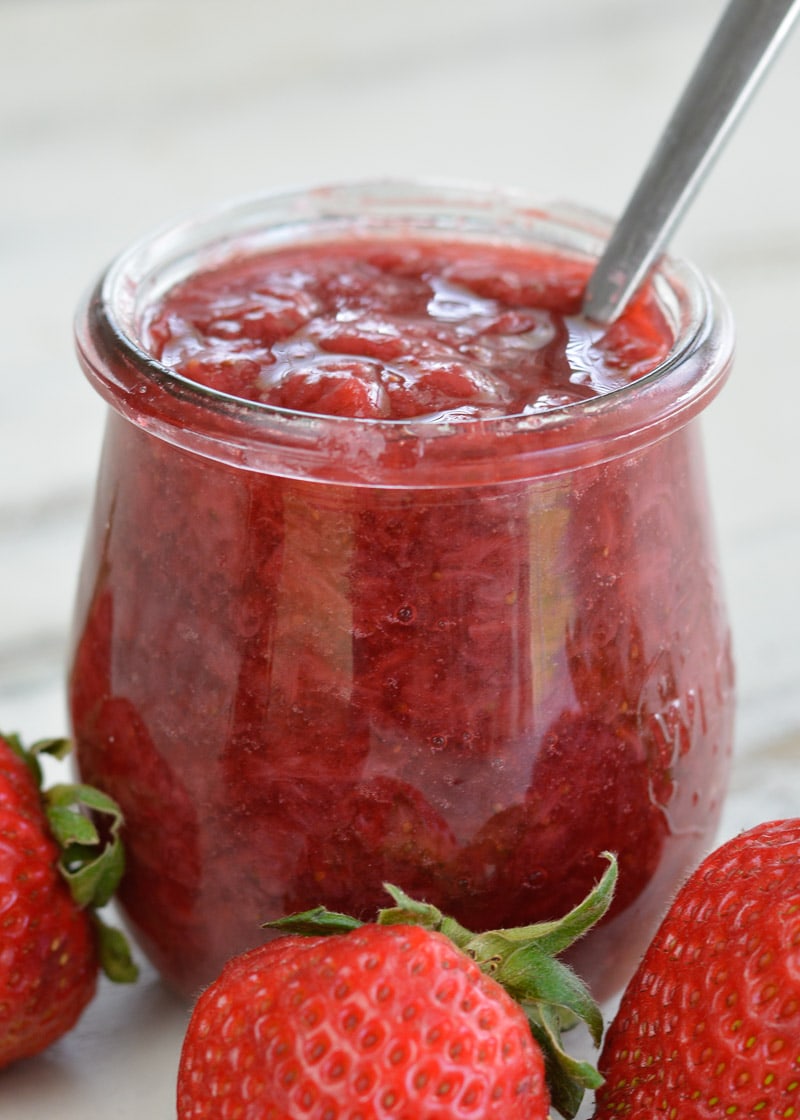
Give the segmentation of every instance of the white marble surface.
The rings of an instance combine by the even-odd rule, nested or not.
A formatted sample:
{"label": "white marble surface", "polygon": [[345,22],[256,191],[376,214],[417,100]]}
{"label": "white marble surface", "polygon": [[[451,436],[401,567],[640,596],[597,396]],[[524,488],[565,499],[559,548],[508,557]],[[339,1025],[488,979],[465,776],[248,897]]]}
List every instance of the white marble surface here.
{"label": "white marble surface", "polygon": [[[722,5],[716,0],[491,0],[404,0],[404,4],[314,0],[0,0],[0,323],[0,725],[31,738],[64,730],[63,656],[81,542],[93,481],[104,411],[77,371],[70,339],[72,310],[89,281],[119,248],[154,225],[232,196],[283,186],[363,176],[408,175],[512,184],[547,200],[568,198],[610,213],[619,211]],[[735,769],[722,835],[765,818],[800,813],[800,581],[800,437],[800,358],[796,332],[800,308],[800,169],[795,122],[800,106],[800,34],[793,37],[674,245],[716,277],[734,307],[739,339],[736,373],[706,419],[707,453],[737,651],[740,699]],[[174,1075],[186,1014],[148,971],[134,991],[103,987],[77,1029],[46,1055],[0,1074],[0,1116],[15,1120],[166,1120],[173,1115]]]}

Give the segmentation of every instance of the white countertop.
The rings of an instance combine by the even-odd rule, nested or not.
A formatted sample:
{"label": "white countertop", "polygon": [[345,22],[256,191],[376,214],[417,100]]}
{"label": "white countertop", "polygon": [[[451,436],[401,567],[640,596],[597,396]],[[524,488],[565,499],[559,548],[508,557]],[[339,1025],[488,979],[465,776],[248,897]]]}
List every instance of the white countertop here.
{"label": "white countertop", "polygon": [[[535,0],[405,0],[401,6],[354,0],[264,0],[0,0],[0,292],[0,726],[30,738],[64,731],[63,658],[73,590],[98,453],[104,409],[83,381],[72,355],[71,318],[80,295],[111,255],[152,226],[229,198],[280,187],[368,176],[419,176],[517,185],[546,201],[567,198],[609,213],[618,213],[723,4],[708,0],[572,0],[561,5]],[[707,455],[737,654],[740,702],[734,775],[721,836],[766,818],[800,813],[800,437],[800,351],[795,334],[800,311],[800,166],[794,121],[800,108],[800,33],[795,34],[676,239],[675,248],[716,277],[734,308],[739,340],[736,372],[705,420]],[[147,968],[135,990],[105,984],[75,1031],[43,1056],[0,1074],[0,1115],[18,1120],[167,1120],[174,1115],[174,1077],[187,1010],[167,995]]]}

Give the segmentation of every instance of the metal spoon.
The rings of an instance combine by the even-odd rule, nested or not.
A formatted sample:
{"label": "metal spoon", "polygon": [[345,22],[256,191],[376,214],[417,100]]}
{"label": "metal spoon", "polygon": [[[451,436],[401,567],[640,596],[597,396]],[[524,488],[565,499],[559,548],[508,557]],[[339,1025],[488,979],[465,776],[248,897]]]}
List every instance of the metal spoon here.
{"label": "metal spoon", "polygon": [[730,0],[651,158],[588,283],[583,305],[584,316],[599,322],[611,322],[620,315],[668,241],[783,41],[800,11],[800,0]]}

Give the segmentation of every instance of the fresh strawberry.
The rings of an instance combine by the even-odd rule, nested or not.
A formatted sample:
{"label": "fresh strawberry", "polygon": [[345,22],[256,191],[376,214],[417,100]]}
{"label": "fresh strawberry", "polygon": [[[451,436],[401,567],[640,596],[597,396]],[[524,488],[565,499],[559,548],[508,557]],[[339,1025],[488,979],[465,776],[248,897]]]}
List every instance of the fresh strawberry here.
{"label": "fresh strawberry", "polygon": [[416,902],[395,887],[387,887],[396,903],[370,924],[320,908],[268,924],[287,935],[234,958],[198,1000],[185,1038],[178,1077],[178,1120],[209,1120],[227,1116],[255,1120],[546,1120],[550,1102],[567,1117],[576,1114],[585,1086],[596,1087],[599,1079],[592,1066],[568,1057],[561,1044],[560,1030],[585,1021],[597,1043],[603,1026],[600,1014],[583,983],[554,956],[580,936],[607,909],[616,877],[616,863],[611,857],[607,872],[586,899],[562,920],[519,929],[473,934],[429,904]]}
{"label": "fresh strawberry", "polygon": [[341,1117],[359,1115],[365,1117],[476,1117],[536,1120],[547,1115],[543,1060],[522,1013],[510,999],[443,935],[416,927],[374,925],[336,939],[287,937],[246,954],[225,970],[219,984],[202,998],[182,1057],[179,1118],[230,1115],[260,1117]]}
{"label": "fresh strawberry", "polygon": [[598,1094],[595,1120],[650,1120],[659,1117],[693,1120],[727,1120],[731,1117],[787,1118],[800,1116],[800,819],[763,823],[713,851],[682,887],[624,994],[617,1016],[609,1029],[600,1062],[607,1081]]}
{"label": "fresh strawberry", "polygon": [[0,1066],[37,1054],[71,1028],[93,996],[100,962],[114,980],[132,980],[136,974],[121,933],[104,926],[93,910],[109,901],[124,867],[124,855],[118,834],[122,819],[114,802],[87,785],[58,785],[41,794],[41,770],[36,756],[45,752],[61,757],[68,746],[63,740],[47,740],[25,751],[16,736],[0,736]]}

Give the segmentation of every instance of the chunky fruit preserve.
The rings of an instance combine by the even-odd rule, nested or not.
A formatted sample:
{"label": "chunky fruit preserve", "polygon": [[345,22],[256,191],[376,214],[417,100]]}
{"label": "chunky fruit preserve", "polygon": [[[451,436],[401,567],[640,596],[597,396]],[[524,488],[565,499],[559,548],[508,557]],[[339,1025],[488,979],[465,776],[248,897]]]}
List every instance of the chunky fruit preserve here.
{"label": "chunky fruit preserve", "polygon": [[[667,275],[610,328],[583,321],[579,302],[592,263],[584,229],[510,203],[501,222],[496,200],[449,194],[436,210],[428,190],[384,186],[363,200],[343,188],[297,219],[290,199],[217,217],[134,249],[105,276],[78,323],[79,350],[89,378],[112,405],[78,599],[69,698],[82,775],[117,798],[126,816],[129,865],[120,895],[132,929],[168,982],[187,994],[211,979],[229,956],[264,939],[260,923],[319,903],[369,918],[387,899],[381,884],[392,881],[479,930],[556,918],[582,899],[603,871],[603,850],[619,854],[620,884],[610,915],[581,945],[573,960],[602,999],[626,981],[676,881],[709,848],[726,782],[732,719],[732,674],[695,418],[728,371],[730,340],[724,309],[696,273]],[[446,220],[459,206],[469,222]]]}
{"label": "chunky fruit preserve", "polygon": [[622,321],[604,331],[576,315],[588,271],[586,266],[531,251],[474,244],[466,254],[462,244],[349,240],[261,254],[191,277],[151,310],[145,327],[153,354],[189,379],[236,396],[302,412],[374,419],[462,420],[505,415],[524,415],[569,405],[625,385],[655,368],[670,350],[671,333],[652,301],[639,305]]}

